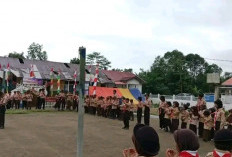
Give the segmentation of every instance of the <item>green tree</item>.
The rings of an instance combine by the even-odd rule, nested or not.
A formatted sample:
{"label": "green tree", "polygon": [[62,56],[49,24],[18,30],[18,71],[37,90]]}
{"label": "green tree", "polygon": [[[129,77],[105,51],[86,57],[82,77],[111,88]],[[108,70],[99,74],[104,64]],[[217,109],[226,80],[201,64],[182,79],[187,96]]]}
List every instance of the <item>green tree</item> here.
{"label": "green tree", "polygon": [[99,68],[101,69],[110,68],[111,66],[111,62],[105,57],[98,52],[94,52],[92,53],[87,55],[87,59],[86,63],[92,65],[96,65],[97,63],[99,64]]}
{"label": "green tree", "polygon": [[41,45],[37,43],[33,42],[29,47],[27,52],[28,52],[27,58],[30,59],[45,60],[47,60],[48,59],[47,54],[47,52],[43,50],[43,45]]}
{"label": "green tree", "polygon": [[74,58],[70,60],[70,63],[75,64],[79,64],[80,62],[79,58]]}
{"label": "green tree", "polygon": [[8,57],[12,58],[16,58],[25,59],[24,54],[24,52],[20,53],[18,53],[14,51],[14,52],[8,54]]}

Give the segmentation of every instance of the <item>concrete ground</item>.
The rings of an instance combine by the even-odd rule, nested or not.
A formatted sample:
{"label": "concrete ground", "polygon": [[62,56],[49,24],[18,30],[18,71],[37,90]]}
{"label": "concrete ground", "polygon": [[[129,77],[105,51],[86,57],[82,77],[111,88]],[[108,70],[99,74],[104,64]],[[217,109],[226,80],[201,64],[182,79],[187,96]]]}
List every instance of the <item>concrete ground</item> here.
{"label": "concrete ground", "polygon": [[[71,112],[48,112],[46,113],[14,114],[6,114],[6,125],[4,130],[0,130],[0,156],[7,157],[48,157],[52,156],[61,157],[76,157],[77,119],[77,113]],[[122,156],[122,150],[125,148],[133,147],[131,140],[132,131],[135,124],[135,122],[130,122],[131,130],[123,130],[121,129],[123,125],[121,121],[108,119],[100,117],[96,117],[89,115],[85,115],[84,140],[84,157],[118,157]],[[171,133],[166,133],[162,130],[158,130],[158,119],[152,119],[151,122],[152,126],[156,129],[160,137],[161,149],[159,156],[164,157],[166,148],[175,148],[173,137]],[[202,157],[203,156],[214,148],[212,142],[205,143],[200,140],[201,144],[201,147],[199,151]]]}

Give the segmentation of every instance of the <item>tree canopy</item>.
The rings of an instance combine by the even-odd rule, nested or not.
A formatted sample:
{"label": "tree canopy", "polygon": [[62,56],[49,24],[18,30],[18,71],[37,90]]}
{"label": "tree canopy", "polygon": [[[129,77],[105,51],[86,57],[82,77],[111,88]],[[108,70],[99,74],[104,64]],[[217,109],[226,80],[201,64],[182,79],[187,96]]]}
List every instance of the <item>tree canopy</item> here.
{"label": "tree canopy", "polygon": [[76,57],[72,59],[71,58],[70,63],[75,64],[79,64],[80,62],[79,58],[76,58]]}
{"label": "tree canopy", "polygon": [[9,53],[8,56],[8,57],[12,58],[16,58],[25,59],[24,52],[20,53],[18,53],[14,51],[14,52]]}
{"label": "tree canopy", "polygon": [[87,59],[86,63],[92,65],[96,65],[97,63],[99,64],[99,68],[102,69],[109,68],[111,67],[111,63],[106,57],[102,55],[98,52],[94,52],[92,53],[87,55]]}
{"label": "tree canopy", "polygon": [[149,93],[170,94],[187,93],[191,93],[196,95],[200,92],[213,92],[214,87],[213,89],[212,85],[206,83],[207,73],[222,73],[222,69],[218,65],[214,64],[210,64],[206,62],[204,58],[197,54],[191,54],[185,55],[181,52],[177,50],[173,50],[173,51],[165,53],[164,56],[160,56],[156,57],[152,65],[148,71],[144,71],[142,68],[138,76],[147,82],[143,87],[144,92]]}
{"label": "tree canopy", "polygon": [[41,45],[37,43],[33,42],[29,47],[27,53],[28,51],[27,59],[33,59],[42,60],[46,60],[48,59],[47,54],[47,52],[43,50],[43,45]]}

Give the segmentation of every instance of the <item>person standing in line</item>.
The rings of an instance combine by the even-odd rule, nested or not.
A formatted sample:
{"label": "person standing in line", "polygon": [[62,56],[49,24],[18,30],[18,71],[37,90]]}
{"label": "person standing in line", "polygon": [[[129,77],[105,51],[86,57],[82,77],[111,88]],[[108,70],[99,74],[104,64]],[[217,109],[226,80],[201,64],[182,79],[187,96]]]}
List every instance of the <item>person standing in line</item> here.
{"label": "person standing in line", "polygon": [[130,120],[133,121],[134,121],[134,111],[135,105],[134,107],[133,99],[131,99],[130,102]]}
{"label": "person standing in line", "polygon": [[66,106],[66,96],[64,91],[62,90],[60,94],[61,102],[61,110],[64,111]]}
{"label": "person standing in line", "polygon": [[161,100],[159,107],[159,119],[160,129],[163,129],[164,127],[164,120],[165,112],[166,104],[165,97],[164,96],[160,96],[160,102]]}
{"label": "person standing in line", "polygon": [[5,98],[3,93],[1,91],[0,93],[0,129],[4,129],[5,125],[5,113],[6,109],[5,105],[7,105],[5,103],[7,102],[6,98]]}
{"label": "person standing in line", "polygon": [[172,130],[171,125],[171,121],[172,109],[171,105],[172,106],[171,102],[168,101],[166,104],[167,106],[165,110],[164,124],[164,128],[166,132],[170,131],[171,133]]}
{"label": "person standing in line", "polygon": [[39,109],[43,108],[44,111],[45,109],[45,100],[46,98],[45,91],[43,88],[40,93],[40,108]]}
{"label": "person standing in line", "polygon": [[26,92],[22,94],[22,109],[25,109],[23,108],[27,109],[27,97],[26,96],[27,92]]}
{"label": "person standing in line", "polygon": [[20,101],[19,95],[19,91],[17,91],[16,94],[14,94],[15,108],[15,109],[19,109]]}
{"label": "person standing in line", "polygon": [[126,98],[126,99],[123,106],[124,110],[123,119],[124,125],[123,129],[129,130],[129,120],[130,116],[129,113],[130,107],[130,103],[128,98]]}
{"label": "person standing in line", "polygon": [[7,93],[6,92],[5,97],[6,97],[8,101],[7,100],[6,108],[9,109],[11,108],[11,101],[12,103],[11,98],[11,92]]}
{"label": "person standing in line", "polygon": [[179,113],[180,115],[179,103],[176,101],[174,101],[173,104],[173,108],[171,116],[172,120],[172,128],[171,126],[172,130],[172,133],[177,130],[178,130],[179,126]]}
{"label": "person standing in line", "polygon": [[211,140],[212,138],[211,131],[213,127],[213,117],[212,119],[210,110],[208,110],[206,109],[203,114],[204,114],[204,128],[202,136],[203,140],[204,141],[206,142]]}
{"label": "person standing in line", "polygon": [[181,111],[181,121],[182,121],[181,125],[181,129],[186,129],[187,127],[187,125],[189,118],[188,106],[189,105],[185,104],[183,109]]}
{"label": "person standing in line", "polygon": [[115,95],[112,99],[111,106],[112,104],[112,119],[116,119],[117,103],[117,98]]}
{"label": "person standing in line", "polygon": [[27,105],[26,109],[29,110],[27,109],[31,110],[33,97],[32,93],[29,89],[29,91],[27,91],[26,96]]}
{"label": "person standing in line", "polygon": [[199,138],[202,138],[204,127],[204,112],[206,109],[206,105],[202,105],[200,108],[200,111],[198,112],[199,116],[199,120],[198,129]]}
{"label": "person standing in line", "polygon": [[198,108],[196,106],[192,106],[191,108],[190,117],[190,122],[189,129],[192,130],[197,136],[197,126],[199,117],[198,112]]}
{"label": "person standing in line", "polygon": [[138,97],[138,102],[139,102],[137,106],[137,124],[141,124],[142,115],[142,111],[143,107],[142,97]]}
{"label": "person standing in line", "polygon": [[196,105],[199,112],[200,110],[200,109],[202,105],[206,105],[206,101],[204,99],[204,94],[199,94],[198,97],[197,104]]}
{"label": "person standing in line", "polygon": [[13,93],[12,91],[10,96],[11,104],[11,109],[15,108],[14,107],[15,102],[14,97],[15,92]]}
{"label": "person standing in line", "polygon": [[228,129],[232,131],[232,109],[230,109],[229,112],[229,114],[227,118],[226,117],[226,122],[228,126]]}
{"label": "person standing in line", "polygon": [[215,131],[217,131],[223,128],[225,124],[226,119],[225,116],[225,111],[223,109],[223,104],[221,100],[217,100],[213,103],[215,103],[215,106],[217,110],[216,111],[214,115],[215,116],[214,119]]}
{"label": "person standing in line", "polygon": [[151,99],[150,99],[148,94],[146,94],[146,99],[144,105],[145,109],[144,110],[144,124],[149,126],[150,122],[150,108],[152,104],[151,101]]}
{"label": "person standing in line", "polygon": [[[76,92],[73,96],[73,108],[72,108],[74,112],[75,109],[78,113],[78,110],[79,98],[77,93]],[[87,105],[86,107],[87,103],[85,102],[85,103],[84,107],[85,111],[86,114],[86,109]],[[86,100],[86,97],[85,98]]]}
{"label": "person standing in line", "polygon": [[66,97],[67,95],[67,100],[66,98],[67,102],[67,106],[66,109],[70,111],[71,111],[71,110],[73,107],[73,93],[72,95],[69,91],[69,93],[67,93]]}

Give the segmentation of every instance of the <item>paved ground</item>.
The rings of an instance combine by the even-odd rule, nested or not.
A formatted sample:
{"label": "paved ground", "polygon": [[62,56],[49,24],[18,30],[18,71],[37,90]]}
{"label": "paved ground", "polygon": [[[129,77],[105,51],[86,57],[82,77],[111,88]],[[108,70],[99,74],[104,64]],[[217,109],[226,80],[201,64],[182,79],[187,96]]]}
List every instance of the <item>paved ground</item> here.
{"label": "paved ground", "polygon": [[[6,127],[4,130],[0,130],[0,156],[9,157],[51,157],[49,156],[58,157],[76,157],[76,142],[77,120],[77,114],[72,112],[57,112],[53,113],[49,112],[47,113],[15,114],[6,115]],[[136,122],[131,122],[131,126],[130,130],[121,130],[122,122],[117,120],[111,120],[100,117],[96,117],[89,115],[85,115],[85,125],[84,132],[85,136],[84,151],[84,157],[118,157],[122,156],[122,150],[125,148],[134,147],[131,141],[132,129]],[[165,157],[164,152],[166,148],[176,148],[173,139],[172,134],[163,132],[162,130],[157,130],[160,137],[161,147],[160,157]],[[200,153],[202,157],[209,151],[213,149],[213,143],[205,143],[201,141],[201,146]],[[157,129],[158,123],[158,119],[151,119],[152,126]]]}

